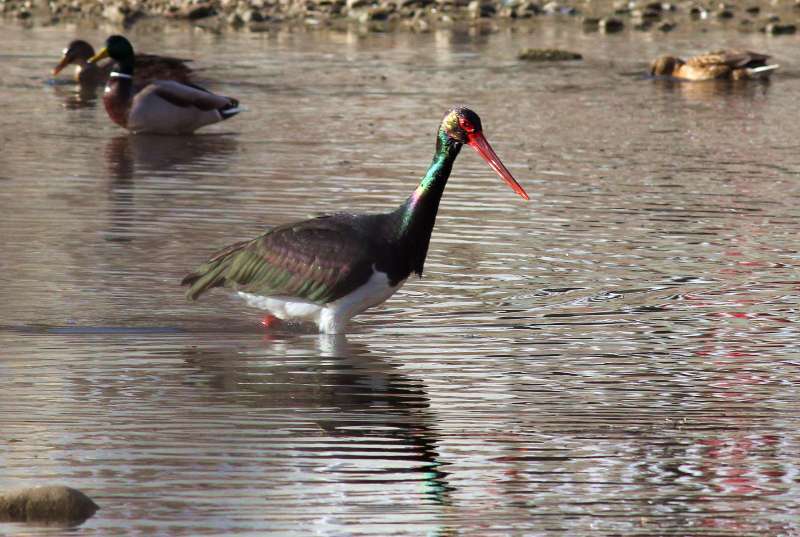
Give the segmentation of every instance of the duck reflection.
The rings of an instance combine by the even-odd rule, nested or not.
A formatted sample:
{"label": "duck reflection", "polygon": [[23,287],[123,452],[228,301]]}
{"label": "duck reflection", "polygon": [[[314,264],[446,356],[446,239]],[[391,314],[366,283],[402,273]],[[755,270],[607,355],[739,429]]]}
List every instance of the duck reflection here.
{"label": "duck reflection", "polygon": [[[231,400],[249,406],[282,411],[285,415],[309,418],[319,429],[320,435],[347,439],[346,443],[335,442],[336,455],[329,455],[334,448],[326,441],[303,446],[303,452],[328,457],[328,466],[335,474],[341,465],[350,467],[338,481],[348,481],[348,475],[362,475],[351,479],[363,484],[364,474],[370,474],[369,483],[382,483],[372,477],[386,476],[386,484],[396,482],[397,474],[422,473],[423,494],[437,504],[448,505],[450,488],[438,454],[436,433],[431,425],[430,402],[422,382],[407,376],[391,364],[370,352],[367,346],[349,343],[344,335],[313,335],[269,340],[260,348],[244,352],[240,349],[213,349],[194,347],[184,352],[186,363],[201,372],[212,388],[226,393]],[[398,461],[412,463],[412,467],[398,467]],[[364,463],[353,469],[353,461]]]}
{"label": "duck reflection", "polygon": [[62,100],[64,108],[71,110],[76,110],[86,108],[93,108],[97,106],[99,91],[98,86],[57,83],[54,80],[51,85],[56,96]]}
{"label": "duck reflection", "polygon": [[182,175],[188,178],[192,177],[190,169],[197,162],[196,169],[206,174],[223,168],[237,148],[237,141],[232,137],[216,134],[187,136],[133,135],[124,134],[111,138],[105,146],[105,160],[110,180],[111,226],[106,239],[112,241],[127,242],[137,220],[134,178],[138,175],[148,175],[148,180],[152,180],[151,176],[173,171],[177,168],[181,168]]}
{"label": "duck reflection", "polygon": [[130,179],[137,170],[141,172],[162,172],[183,166],[189,166],[195,163],[202,167],[205,174],[221,168],[226,164],[230,155],[235,152],[237,145],[236,139],[227,135],[215,134],[187,136],[140,135],[119,135],[109,140],[105,149],[105,155],[110,175],[119,179]]}
{"label": "duck reflection", "polygon": [[667,79],[653,79],[655,83],[665,91],[676,94],[691,102],[712,102],[728,98],[742,99],[740,98],[751,99],[766,95],[770,86],[769,81],[727,80],[692,81],[683,81]]}

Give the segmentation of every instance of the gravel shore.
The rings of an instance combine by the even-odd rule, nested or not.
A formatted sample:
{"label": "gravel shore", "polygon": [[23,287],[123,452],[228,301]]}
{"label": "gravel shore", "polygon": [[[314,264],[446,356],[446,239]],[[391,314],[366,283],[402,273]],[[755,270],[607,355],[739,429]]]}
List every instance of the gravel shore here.
{"label": "gravel shore", "polygon": [[602,2],[567,0],[252,0],[48,0],[0,0],[0,10],[7,19],[16,19],[26,24],[52,24],[83,19],[108,21],[128,28],[144,19],[160,18],[184,20],[212,31],[235,29],[251,31],[267,31],[281,24],[300,24],[313,27],[325,27],[344,24],[358,24],[371,31],[388,31],[398,29],[425,32],[435,27],[457,23],[479,24],[494,19],[502,19],[514,24],[549,17],[569,20],[584,31],[612,33],[624,31],[668,32],[682,25],[695,25],[700,32],[705,27],[720,25],[735,31],[760,32],[776,35],[795,33],[800,16],[800,0],[789,2],[744,1],[737,4],[720,2],[627,0],[606,0]]}

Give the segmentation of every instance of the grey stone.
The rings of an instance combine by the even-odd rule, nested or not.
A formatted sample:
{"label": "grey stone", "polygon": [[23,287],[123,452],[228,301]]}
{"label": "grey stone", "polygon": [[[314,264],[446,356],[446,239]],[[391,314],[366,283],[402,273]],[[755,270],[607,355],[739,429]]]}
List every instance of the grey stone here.
{"label": "grey stone", "polygon": [[12,490],[0,495],[0,520],[12,522],[30,522],[76,524],[82,522],[92,516],[100,508],[90,498],[80,491],[72,488],[60,485],[50,485]]}

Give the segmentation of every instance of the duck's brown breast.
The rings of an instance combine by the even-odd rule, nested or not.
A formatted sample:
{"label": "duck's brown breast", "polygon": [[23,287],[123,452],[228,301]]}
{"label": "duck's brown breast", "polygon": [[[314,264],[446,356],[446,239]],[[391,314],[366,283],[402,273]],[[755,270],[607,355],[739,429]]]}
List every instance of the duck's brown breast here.
{"label": "duck's brown breast", "polygon": [[[127,128],[129,115],[131,104],[130,88],[125,87],[117,80],[111,78],[106,86],[103,97],[104,106],[111,120],[124,128]],[[126,80],[125,84],[130,86],[130,80]]]}

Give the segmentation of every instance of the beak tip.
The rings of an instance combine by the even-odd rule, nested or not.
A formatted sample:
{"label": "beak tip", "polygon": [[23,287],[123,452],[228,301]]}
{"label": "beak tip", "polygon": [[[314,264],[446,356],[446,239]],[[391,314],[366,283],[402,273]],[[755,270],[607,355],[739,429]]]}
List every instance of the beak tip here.
{"label": "beak tip", "polygon": [[523,188],[506,168],[499,159],[489,143],[481,133],[476,133],[468,139],[467,144],[471,146],[512,189],[516,193],[526,201],[531,200]]}

